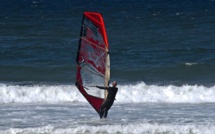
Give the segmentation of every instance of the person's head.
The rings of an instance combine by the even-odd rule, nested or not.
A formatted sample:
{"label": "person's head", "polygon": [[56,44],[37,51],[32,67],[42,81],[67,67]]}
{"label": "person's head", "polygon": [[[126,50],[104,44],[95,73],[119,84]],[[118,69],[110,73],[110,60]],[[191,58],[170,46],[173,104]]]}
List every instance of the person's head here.
{"label": "person's head", "polygon": [[117,86],[117,82],[115,81],[113,81],[112,84],[113,87],[116,87]]}

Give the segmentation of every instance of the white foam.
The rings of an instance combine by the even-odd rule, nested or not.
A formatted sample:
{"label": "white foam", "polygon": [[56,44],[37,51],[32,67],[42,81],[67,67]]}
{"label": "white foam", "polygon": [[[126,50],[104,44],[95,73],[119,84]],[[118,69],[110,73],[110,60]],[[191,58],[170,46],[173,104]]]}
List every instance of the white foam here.
{"label": "white foam", "polygon": [[144,133],[145,134],[162,134],[166,133],[170,134],[188,134],[192,133],[199,134],[213,134],[215,130],[215,127],[212,125],[181,125],[161,124],[155,124],[143,123],[140,123],[136,124],[130,124],[110,125],[101,125],[93,126],[85,125],[81,125],[74,127],[60,128],[56,128],[50,125],[42,127],[36,128],[11,128],[8,130],[0,130],[0,134],[16,134],[20,133],[25,134],[34,133],[43,134],[41,133],[52,134],[68,134],[93,133],[105,133],[110,134],[115,133],[126,134],[131,133],[140,134]]}
{"label": "white foam", "polygon": [[185,63],[186,66],[190,66],[197,65],[199,63]]}
{"label": "white foam", "polygon": [[26,86],[10,85],[1,84],[0,87],[0,103],[31,103],[46,102],[50,103],[67,102],[78,102],[78,101],[82,102],[86,102],[86,101],[83,96],[79,93],[77,88],[75,86],[61,85],[56,85],[52,86],[42,85]]}
{"label": "white foam", "polygon": [[[147,85],[143,82],[136,84],[119,85],[118,88],[119,88],[118,93],[116,97],[116,103],[134,103],[151,102],[160,103],[158,102],[177,103],[196,103],[211,102],[215,102],[215,86],[211,87],[199,86],[195,85],[193,86],[189,85],[177,86],[170,85],[164,86],[151,85]],[[35,103],[42,102],[49,103],[72,102],[86,102],[85,98],[81,94],[78,90],[74,85],[55,85],[51,86],[43,85],[25,86],[13,85],[0,84],[0,103]]]}
{"label": "white foam", "polygon": [[147,85],[143,82],[141,82],[141,83],[133,85],[129,85],[119,86],[119,92],[117,96],[117,101],[122,102],[131,103],[131,102],[135,103],[148,102],[159,102],[178,103],[194,103],[211,102],[215,102],[215,86],[211,87],[199,86],[195,85],[193,86],[189,85],[185,85],[181,86],[180,87],[171,85],[165,86]]}
{"label": "white foam", "polygon": [[177,134],[186,134],[190,133],[201,134],[212,134],[214,131],[215,130],[214,126],[210,126],[198,125],[199,126],[193,125],[180,125],[162,124],[155,124],[143,123],[139,123],[137,124],[113,125],[95,126],[84,126],[78,127],[72,132],[79,133],[88,133],[86,132],[95,133],[116,133],[129,134],[127,133],[142,134],[144,133],[149,134],[162,134],[166,133]]}

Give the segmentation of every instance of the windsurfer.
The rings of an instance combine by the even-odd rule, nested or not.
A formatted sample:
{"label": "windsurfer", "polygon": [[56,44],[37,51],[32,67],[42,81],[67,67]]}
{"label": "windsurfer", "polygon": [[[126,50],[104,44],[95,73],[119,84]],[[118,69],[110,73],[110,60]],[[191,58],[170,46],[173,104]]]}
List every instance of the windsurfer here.
{"label": "windsurfer", "polygon": [[108,95],[104,103],[101,105],[100,110],[100,118],[104,117],[105,119],[107,116],[109,108],[110,109],[114,102],[116,94],[117,94],[118,88],[115,86],[117,86],[117,82],[115,80],[112,84],[112,87],[108,87],[96,86],[97,88],[106,90],[108,91]]}

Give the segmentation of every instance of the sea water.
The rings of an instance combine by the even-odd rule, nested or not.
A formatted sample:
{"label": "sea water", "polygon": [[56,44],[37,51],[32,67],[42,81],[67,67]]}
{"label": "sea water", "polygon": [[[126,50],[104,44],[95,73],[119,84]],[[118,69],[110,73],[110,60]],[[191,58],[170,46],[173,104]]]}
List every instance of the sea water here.
{"label": "sea water", "polygon": [[[37,0],[3,1],[0,5],[0,134],[45,134],[66,134],[93,133],[144,134],[213,134],[215,130],[215,74],[214,70],[215,66],[215,16],[215,2],[211,0],[184,0],[180,1],[172,0],[167,1],[161,0],[146,1],[142,0],[132,1],[81,1],[55,0],[51,1]],[[108,118],[100,120],[98,115],[77,89],[74,84],[76,71],[75,58],[78,45],[82,16],[84,11],[102,12],[106,27],[110,49],[111,67],[111,81],[117,80],[119,89],[114,104],[109,112]]]}
{"label": "sea water", "polygon": [[74,85],[11,85],[2,84],[0,87],[1,88],[0,97],[1,104],[0,109],[0,133],[6,134],[11,133],[22,133],[26,134],[37,133],[65,133],[63,134],[77,133],[151,133],[155,134],[160,133],[183,133],[187,134],[198,133],[202,134],[203,133],[212,134],[215,130],[215,112],[215,101],[214,97],[215,87],[193,86],[185,85],[181,87],[169,85],[170,86],[163,86],[147,85],[142,82],[141,83],[126,85],[119,85],[119,91],[114,104],[110,111],[107,119],[99,119],[98,115],[95,111],[79,92]]}

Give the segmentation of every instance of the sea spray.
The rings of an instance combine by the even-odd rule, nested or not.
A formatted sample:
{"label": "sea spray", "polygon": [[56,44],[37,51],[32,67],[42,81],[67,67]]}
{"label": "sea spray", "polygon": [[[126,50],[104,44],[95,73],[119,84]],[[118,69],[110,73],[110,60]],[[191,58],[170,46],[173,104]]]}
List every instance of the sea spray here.
{"label": "sea spray", "polygon": [[[152,85],[148,85],[143,82],[140,82],[136,84],[126,84],[118,86],[119,90],[116,99],[115,103],[145,103],[149,102],[158,103],[196,103],[215,102],[215,86],[209,87],[194,85],[186,85],[180,86],[168,85],[164,86]],[[0,103],[36,103],[40,102],[49,103],[74,102],[87,102],[77,88],[73,85],[12,85],[0,84]]]}

